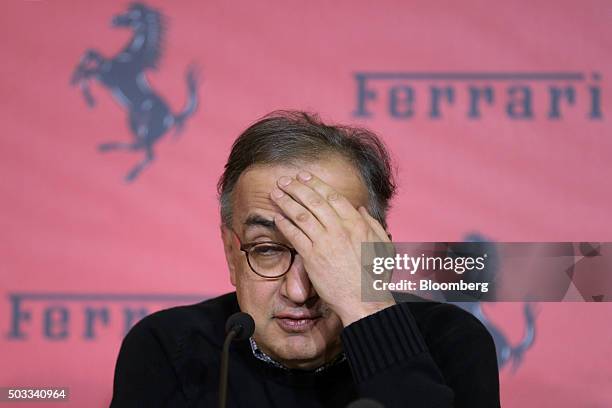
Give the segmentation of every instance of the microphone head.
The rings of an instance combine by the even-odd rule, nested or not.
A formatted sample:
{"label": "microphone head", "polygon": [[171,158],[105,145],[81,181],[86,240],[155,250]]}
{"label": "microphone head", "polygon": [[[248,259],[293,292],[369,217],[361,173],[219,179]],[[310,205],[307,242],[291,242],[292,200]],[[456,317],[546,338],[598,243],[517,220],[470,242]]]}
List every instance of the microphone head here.
{"label": "microphone head", "polygon": [[347,407],[348,408],[384,408],[384,406],[380,403],[374,400],[367,398],[361,398],[350,403]]}
{"label": "microphone head", "polygon": [[233,330],[237,333],[234,340],[244,340],[248,338],[253,335],[255,328],[255,323],[253,319],[249,314],[242,312],[237,312],[229,317],[227,321],[225,326],[226,334]]}

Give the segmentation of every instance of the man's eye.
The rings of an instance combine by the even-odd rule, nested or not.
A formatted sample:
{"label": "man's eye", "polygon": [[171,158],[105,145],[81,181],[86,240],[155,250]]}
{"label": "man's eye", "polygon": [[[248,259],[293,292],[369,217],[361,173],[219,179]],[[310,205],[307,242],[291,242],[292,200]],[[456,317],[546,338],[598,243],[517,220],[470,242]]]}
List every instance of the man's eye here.
{"label": "man's eye", "polygon": [[284,252],[284,248],[276,245],[261,245],[254,247],[252,250],[253,254],[260,256],[273,256],[278,255]]}

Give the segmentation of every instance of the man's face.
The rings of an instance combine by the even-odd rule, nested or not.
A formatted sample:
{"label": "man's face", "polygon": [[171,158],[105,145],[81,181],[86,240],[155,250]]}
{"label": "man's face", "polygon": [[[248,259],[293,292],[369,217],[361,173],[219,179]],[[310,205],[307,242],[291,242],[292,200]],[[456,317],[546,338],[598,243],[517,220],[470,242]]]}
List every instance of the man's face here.
{"label": "man's face", "polygon": [[368,199],[367,190],[354,167],[347,160],[335,155],[316,162],[305,163],[297,167],[277,165],[273,166],[253,166],[240,176],[233,193],[233,231],[222,226],[222,235],[232,283],[236,288],[238,300],[241,310],[252,315],[256,325],[254,337],[259,347],[276,360],[291,368],[312,369],[320,366],[338,354],[342,350],[339,336],[343,326],[338,316],[326,307],[313,288],[303,264],[301,255],[297,255],[289,271],[282,277],[275,279],[262,278],[252,271],[247,262],[246,254],[240,250],[239,238],[241,244],[272,241],[291,246],[289,242],[275,227],[273,221],[275,214],[282,212],[270,198],[270,193],[281,176],[295,177],[300,169],[310,172],[321,179],[347,198],[355,207],[367,205]]}

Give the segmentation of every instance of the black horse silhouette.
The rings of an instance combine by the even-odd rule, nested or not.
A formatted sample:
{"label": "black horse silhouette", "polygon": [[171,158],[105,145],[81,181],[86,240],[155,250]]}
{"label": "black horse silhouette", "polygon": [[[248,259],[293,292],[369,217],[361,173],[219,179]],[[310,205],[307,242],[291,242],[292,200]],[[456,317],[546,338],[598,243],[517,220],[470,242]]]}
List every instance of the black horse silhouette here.
{"label": "black horse silhouette", "polygon": [[194,65],[188,68],[186,75],[188,98],[185,108],[177,114],[173,114],[168,105],[149,85],[145,73],[147,69],[156,69],[161,55],[163,39],[165,30],[164,17],[159,11],[141,3],[132,3],[126,12],[115,16],[112,21],[113,27],[126,27],[133,30],[133,35],[130,41],[121,52],[113,58],[106,58],[94,49],[87,50],[72,75],[71,84],[79,85],[88,106],[93,108],[95,101],[90,90],[90,80],[95,79],[111,91],[116,101],[129,112],[129,126],[133,136],[133,142],[111,142],[100,144],[98,148],[102,152],[117,150],[144,151],[145,155],[144,159],[129,171],[125,177],[126,182],[132,182],[154,159],[153,145],[172,128],[179,134],[188,118],[195,112],[198,103],[197,90],[197,74]]}
{"label": "black horse silhouette", "polygon": [[[523,308],[523,312],[525,323],[525,331],[523,337],[519,343],[515,345],[511,344],[506,336],[486,315],[482,307],[482,302],[450,302],[462,308],[471,313],[482,322],[491,335],[495,343],[498,366],[500,369],[508,363],[512,363],[512,372],[516,371],[522,362],[525,352],[534,344],[536,333],[536,309],[534,305],[530,303],[524,303]],[[488,247],[487,251],[489,258],[488,266],[483,270],[486,281],[493,282],[496,277],[498,265],[498,257],[496,248],[494,243],[489,241],[482,235],[475,233],[470,233],[465,238],[465,242],[479,242]]]}
{"label": "black horse silhouette", "polygon": [[525,303],[523,307],[523,311],[525,322],[525,332],[520,342],[515,345],[511,345],[504,333],[487,317],[482,308],[482,302],[454,302],[452,303],[463,308],[480,320],[490,333],[495,343],[498,366],[500,369],[508,363],[512,363],[511,371],[515,372],[522,362],[525,352],[534,344],[536,331],[535,327],[535,307],[529,303]]}
{"label": "black horse silhouette", "polygon": [[[428,294],[427,299],[445,303],[453,304],[464,309],[476,317],[485,327],[491,335],[495,344],[498,366],[500,370],[508,363],[512,363],[512,372],[516,371],[522,362],[525,354],[533,345],[536,337],[536,319],[537,309],[535,303],[523,303],[524,331],[523,338],[515,345],[511,344],[508,338],[498,326],[488,317],[483,308],[482,301],[488,301],[495,300],[495,283],[500,265],[500,254],[496,243],[490,241],[478,233],[470,233],[465,236],[463,243],[470,243],[478,245],[462,245],[462,243],[455,243],[447,245],[443,250],[448,252],[443,256],[461,256],[460,253],[471,250],[475,253],[486,253],[488,256],[485,268],[481,271],[463,275],[462,279],[468,283],[473,282],[488,282],[491,288],[485,297],[475,295],[472,291],[465,291],[458,293],[451,291],[433,291]],[[397,301],[420,301],[419,297],[409,293],[395,292],[392,294]]]}

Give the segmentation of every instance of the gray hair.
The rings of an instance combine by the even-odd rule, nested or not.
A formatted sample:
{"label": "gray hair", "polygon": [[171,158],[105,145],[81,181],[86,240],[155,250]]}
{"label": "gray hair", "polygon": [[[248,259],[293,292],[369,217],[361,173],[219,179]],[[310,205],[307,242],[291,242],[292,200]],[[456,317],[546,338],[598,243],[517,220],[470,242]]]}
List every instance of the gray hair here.
{"label": "gray hair", "polygon": [[322,122],[316,114],[299,111],[274,111],[255,122],[238,137],[234,142],[223,173],[217,185],[222,223],[228,227],[232,226],[232,193],[241,174],[253,165],[293,165],[300,161],[313,162],[331,154],[341,155],[354,165],[368,191],[368,211],[386,228],[386,216],[396,189],[390,156],[383,142],[372,132],[367,129],[340,125],[328,125]]}

